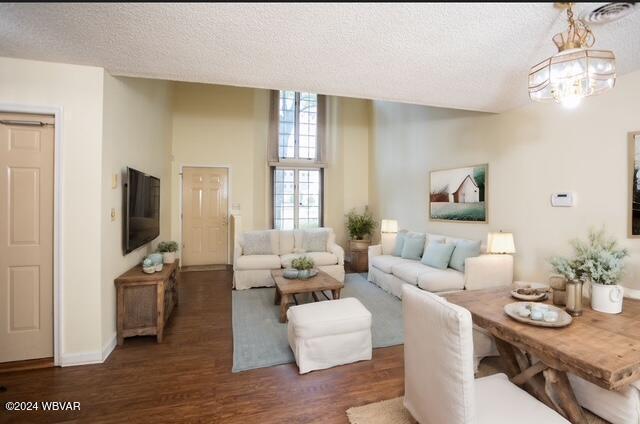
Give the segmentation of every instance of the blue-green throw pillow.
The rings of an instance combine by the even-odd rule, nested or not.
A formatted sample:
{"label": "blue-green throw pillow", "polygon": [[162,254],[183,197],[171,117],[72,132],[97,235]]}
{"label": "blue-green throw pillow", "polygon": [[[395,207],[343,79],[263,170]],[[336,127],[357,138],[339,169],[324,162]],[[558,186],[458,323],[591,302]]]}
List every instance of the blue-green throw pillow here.
{"label": "blue-green throw pillow", "polygon": [[395,244],[394,249],[393,256],[401,256],[404,244],[405,239],[407,235],[406,231],[402,232],[398,232],[396,235]]}
{"label": "blue-green throw pillow", "polygon": [[475,257],[480,255],[481,247],[481,241],[476,241],[460,240],[456,242],[455,248],[451,257],[449,264],[450,267],[464,273],[465,267],[465,260],[470,257]]}
{"label": "blue-green throw pillow", "polygon": [[425,243],[425,237],[405,237],[404,243],[401,254],[401,257],[406,259],[419,260],[421,258]]}
{"label": "blue-green throw pillow", "polygon": [[421,261],[425,265],[443,270],[448,268],[450,260],[456,246],[454,243],[428,243]]}

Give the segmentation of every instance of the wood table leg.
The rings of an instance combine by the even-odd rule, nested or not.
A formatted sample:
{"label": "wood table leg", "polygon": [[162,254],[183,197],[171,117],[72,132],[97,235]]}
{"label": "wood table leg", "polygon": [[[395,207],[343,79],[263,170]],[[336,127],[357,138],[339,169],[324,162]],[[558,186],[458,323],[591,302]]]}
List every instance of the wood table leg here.
{"label": "wood table leg", "polygon": [[341,289],[336,289],[332,290],[332,296],[334,300],[339,299],[340,299],[340,297]]}
{"label": "wood table leg", "polygon": [[289,300],[289,296],[285,294],[281,294],[280,307],[280,321],[281,323],[285,323],[287,322],[287,318],[286,313],[288,308]]}
{"label": "wood table leg", "polygon": [[558,403],[571,423],[576,424],[580,424],[587,423],[584,413],[575,396],[567,376],[565,372],[550,368],[544,372],[547,380],[553,388],[558,397]]}
{"label": "wood table leg", "polygon": [[505,369],[507,376],[511,379],[515,377],[521,373],[521,369],[516,357],[513,346],[506,342],[496,337],[494,337],[497,349],[500,355],[501,360]]}
{"label": "wood table leg", "polygon": [[320,300],[318,296],[315,292],[311,292],[311,294],[315,302],[319,302]]}
{"label": "wood table leg", "polygon": [[281,295],[279,290],[277,286],[276,286],[275,290],[275,294],[274,303],[275,305],[279,305],[281,300]]}

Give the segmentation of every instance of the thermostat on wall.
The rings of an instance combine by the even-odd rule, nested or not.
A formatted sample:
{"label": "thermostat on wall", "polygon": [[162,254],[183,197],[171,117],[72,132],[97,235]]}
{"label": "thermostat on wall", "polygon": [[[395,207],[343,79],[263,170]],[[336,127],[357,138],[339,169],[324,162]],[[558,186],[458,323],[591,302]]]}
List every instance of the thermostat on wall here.
{"label": "thermostat on wall", "polygon": [[557,207],[570,207],[574,206],[575,202],[575,194],[571,192],[560,192],[558,193],[553,193],[551,197],[551,202],[552,206]]}

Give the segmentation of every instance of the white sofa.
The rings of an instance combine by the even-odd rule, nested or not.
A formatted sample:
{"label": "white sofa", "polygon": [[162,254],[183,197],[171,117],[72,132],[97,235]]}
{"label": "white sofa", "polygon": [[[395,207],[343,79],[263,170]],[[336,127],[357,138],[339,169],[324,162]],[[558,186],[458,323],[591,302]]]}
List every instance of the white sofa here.
{"label": "white sofa", "polygon": [[[243,254],[243,234],[240,234],[234,244],[233,283],[235,289],[240,290],[256,287],[271,287],[275,285],[271,275],[271,270],[289,267],[293,259],[303,256],[311,258],[319,269],[327,273],[339,281],[344,282],[345,275],[344,264],[344,249],[335,243],[335,234],[331,228],[319,228],[308,230],[263,230],[271,235],[271,254],[249,255]],[[305,233],[315,231],[328,231],[326,250],[306,252],[303,247]]]}
{"label": "white sofa", "polygon": [[[513,257],[509,255],[492,255],[482,254],[476,257],[467,258],[465,262],[464,273],[451,268],[443,270],[428,266],[419,261],[404,258],[393,255],[393,242],[379,245],[370,246],[368,251],[369,267],[368,280],[397,297],[402,298],[402,288],[403,284],[409,284],[434,293],[441,293],[464,290],[469,290],[500,286],[510,286],[513,282]],[[432,234],[426,234],[425,248],[429,243],[456,243],[462,239]]]}

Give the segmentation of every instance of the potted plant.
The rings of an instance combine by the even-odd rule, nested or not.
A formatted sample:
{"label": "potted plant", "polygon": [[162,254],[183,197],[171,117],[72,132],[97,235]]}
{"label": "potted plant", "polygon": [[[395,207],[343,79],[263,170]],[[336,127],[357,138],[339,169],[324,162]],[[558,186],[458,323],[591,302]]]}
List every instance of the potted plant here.
{"label": "potted plant", "polygon": [[366,250],[370,243],[370,238],[377,224],[377,223],[367,209],[365,209],[364,213],[360,214],[353,208],[346,216],[347,220],[347,229],[350,240],[350,250]]}
{"label": "potted plant", "polygon": [[551,263],[555,271],[569,280],[580,280],[590,289],[591,307],[596,311],[615,314],[622,312],[623,294],[623,287],[618,284],[621,278],[624,266],[623,260],[629,255],[627,249],[620,248],[616,240],[606,236],[604,229],[598,231],[590,230],[587,242],[575,239],[572,243],[575,253],[575,258],[571,260],[559,257],[552,258]]}
{"label": "potted plant", "polygon": [[292,260],[292,268],[298,270],[298,279],[307,279],[312,276],[312,272],[311,272],[314,267],[314,262],[311,258],[304,256],[297,258]]}
{"label": "potted plant", "polygon": [[164,241],[159,243],[157,249],[159,253],[162,253],[163,257],[163,261],[165,264],[169,264],[173,263],[176,259],[176,253],[178,250],[178,243],[174,241]]}

